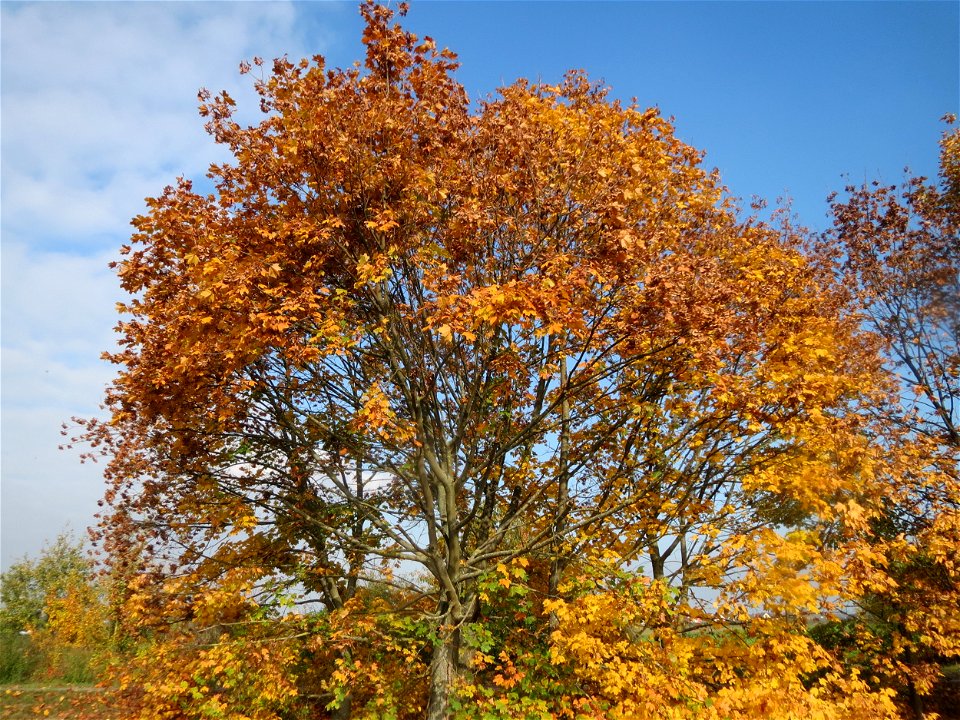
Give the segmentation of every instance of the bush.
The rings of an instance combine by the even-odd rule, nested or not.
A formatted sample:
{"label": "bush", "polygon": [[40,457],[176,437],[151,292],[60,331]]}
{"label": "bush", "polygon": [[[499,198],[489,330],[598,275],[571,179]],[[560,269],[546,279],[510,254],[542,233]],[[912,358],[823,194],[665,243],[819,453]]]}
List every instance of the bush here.
{"label": "bush", "polygon": [[0,631],[0,684],[11,684],[54,681],[69,684],[91,684],[97,681],[101,664],[96,650],[91,648],[65,645],[48,633],[41,632],[29,635],[8,631]]}
{"label": "bush", "polygon": [[4,630],[0,632],[0,683],[20,683],[34,679],[42,663],[41,653],[31,635],[22,635],[18,632]]}

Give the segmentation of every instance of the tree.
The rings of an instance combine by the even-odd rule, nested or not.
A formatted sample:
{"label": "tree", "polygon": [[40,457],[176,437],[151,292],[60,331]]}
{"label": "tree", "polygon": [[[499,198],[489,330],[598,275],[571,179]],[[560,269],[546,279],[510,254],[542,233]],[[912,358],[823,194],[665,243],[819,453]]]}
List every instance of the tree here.
{"label": "tree", "polygon": [[960,448],[960,255],[960,181],[956,175],[960,160],[960,131],[945,133],[942,143],[940,186],[928,185],[924,177],[910,177],[902,188],[881,186],[847,187],[847,198],[831,197],[835,226],[831,239],[835,244],[835,251],[843,257],[845,278],[856,289],[870,328],[881,338],[893,372],[900,380],[901,393],[897,419],[913,434],[928,439],[939,446]]}
{"label": "tree", "polygon": [[92,580],[93,566],[81,543],[67,534],[61,534],[53,543],[45,546],[39,557],[34,560],[27,558],[13,564],[0,578],[0,629],[15,632],[40,629],[46,625],[48,618],[46,610],[49,601],[66,596],[70,588],[78,582],[86,583]]}
{"label": "tree", "polygon": [[56,679],[62,682],[88,682],[93,679],[98,667],[109,651],[110,627],[105,599],[91,560],[82,543],[68,534],[62,534],[52,543],[45,546],[38,558],[22,560],[12,565],[0,578],[0,638],[3,656],[0,673],[5,681],[47,680]]}
{"label": "tree", "polygon": [[[108,390],[109,423],[89,422],[86,438],[109,457],[103,542],[114,559],[142,546],[152,560],[131,586],[127,612],[140,627],[181,627],[248,644],[264,637],[237,627],[284,628],[281,608],[316,602],[336,655],[321,688],[332,711],[346,717],[365,701],[343,679],[366,656],[340,624],[362,611],[412,618],[428,650],[426,716],[449,718],[472,675],[489,665],[472,629],[492,603],[490,585],[508,588],[533,566],[542,569],[546,638],[564,639],[578,597],[612,591],[623,572],[647,577],[670,596],[669,613],[622,631],[635,638],[659,632],[657,623],[746,625],[763,613],[769,657],[781,652],[794,701],[807,695],[800,678],[831,660],[799,661],[804,615],[843,597],[838,572],[850,545],[823,542],[820,531],[861,510],[871,496],[869,442],[858,406],[877,381],[873,349],[861,340],[832,276],[807,259],[801,237],[737,217],[719,182],[657,112],[619,104],[577,72],[555,86],[518,81],[474,109],[453,76],[456,56],[398,27],[389,9],[366,3],[365,65],[329,70],[320,56],[294,64],[283,58],[256,85],[266,118],[249,128],[234,122],[232,97],[200,93],[209,133],[233,152],[233,162],[210,168],[215,192],[200,195],[186,179],[149,202],[117,272],[131,298],[123,307],[117,378]],[[631,708],[598,684],[592,702]],[[570,582],[588,572],[605,576],[589,591]],[[309,618],[285,639],[318,632]],[[364,633],[386,634],[374,621],[363,621]],[[740,687],[732,673],[709,682]]]}
{"label": "tree", "polygon": [[878,184],[847,188],[845,197],[831,197],[835,227],[823,238],[842,281],[851,292],[868,329],[879,339],[893,387],[892,397],[878,411],[889,459],[883,512],[874,519],[871,530],[877,580],[865,584],[861,602],[867,633],[861,642],[874,645],[872,655],[882,650],[897,685],[905,686],[916,717],[923,716],[922,696],[930,692],[942,659],[960,655],[960,571],[955,558],[960,542],[960,297],[960,130],[952,129],[942,136],[939,183],[930,185],[924,177],[909,177],[900,188]]}

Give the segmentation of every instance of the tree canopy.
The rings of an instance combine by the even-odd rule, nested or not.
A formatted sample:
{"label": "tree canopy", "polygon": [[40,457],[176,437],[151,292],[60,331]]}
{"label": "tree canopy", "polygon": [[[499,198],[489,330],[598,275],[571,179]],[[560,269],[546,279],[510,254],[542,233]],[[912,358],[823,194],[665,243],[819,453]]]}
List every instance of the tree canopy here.
{"label": "tree canopy", "polygon": [[46,625],[48,619],[47,606],[49,601],[64,597],[73,583],[89,581],[93,573],[92,562],[83,548],[83,544],[67,534],[61,534],[54,542],[45,547],[40,557],[36,559],[25,558],[13,564],[0,578],[0,630],[17,632],[38,629]]}
{"label": "tree canopy", "polygon": [[116,269],[130,298],[122,307],[117,378],[107,391],[110,421],[89,423],[86,438],[110,458],[102,542],[129,579],[122,613],[128,633],[160,644],[148,663],[126,668],[141,678],[144,718],[175,711],[266,718],[308,707],[340,717],[830,717],[895,716],[891,693],[807,635],[809,619],[843,611],[876,578],[867,539],[894,471],[874,412],[890,390],[874,336],[862,331],[859,307],[835,267],[798,231],[741,217],[712,172],[656,111],[619,103],[579,72],[554,85],[520,81],[475,105],[455,79],[456,56],[402,29],[387,8],[364,3],[366,62],[345,70],[327,68],[323,58],[251,65],[265,118],[249,128],[235,122],[232,97],[200,93],[209,133],[232,152],[232,161],[210,167],[213,192],[203,195],[185,178],[149,202]]}
{"label": "tree canopy", "polygon": [[960,653],[960,581],[956,561],[960,538],[960,341],[960,210],[957,169],[960,164],[960,130],[950,129],[942,135],[939,183],[929,183],[924,177],[908,177],[901,187],[873,184],[847,187],[844,196],[832,196],[834,227],[824,238],[826,254],[836,260],[839,274],[860,309],[865,326],[878,338],[894,393],[873,411],[881,418],[889,460],[885,472],[889,473],[883,509],[873,521],[871,544],[887,584],[864,591],[859,621],[867,626],[859,641],[870,644],[882,639],[895,661],[886,669],[907,684],[915,714],[922,717],[924,691],[937,678],[937,659]]}

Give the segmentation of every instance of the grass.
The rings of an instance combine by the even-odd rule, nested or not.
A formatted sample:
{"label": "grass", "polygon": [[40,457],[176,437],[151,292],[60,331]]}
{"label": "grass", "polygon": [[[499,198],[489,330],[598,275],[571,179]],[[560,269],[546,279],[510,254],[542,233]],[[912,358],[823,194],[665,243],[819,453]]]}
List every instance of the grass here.
{"label": "grass", "polygon": [[92,651],[70,647],[52,647],[32,637],[7,630],[0,632],[0,720],[24,720],[28,718],[50,718],[54,720],[107,720],[117,715],[110,709],[110,694],[94,686],[96,678]]}
{"label": "grass", "polygon": [[110,720],[114,715],[108,692],[92,686],[58,686],[25,684],[27,685],[13,685],[0,688],[0,720],[23,720],[49,717],[52,720]]}
{"label": "grass", "polygon": [[0,684],[29,683],[48,680],[61,684],[93,684],[97,678],[97,668],[94,661],[94,651],[90,649],[39,643],[31,636],[7,631],[0,631]]}
{"label": "grass", "polygon": [[28,682],[37,672],[42,661],[41,654],[30,636],[8,631],[0,631],[0,684]]}

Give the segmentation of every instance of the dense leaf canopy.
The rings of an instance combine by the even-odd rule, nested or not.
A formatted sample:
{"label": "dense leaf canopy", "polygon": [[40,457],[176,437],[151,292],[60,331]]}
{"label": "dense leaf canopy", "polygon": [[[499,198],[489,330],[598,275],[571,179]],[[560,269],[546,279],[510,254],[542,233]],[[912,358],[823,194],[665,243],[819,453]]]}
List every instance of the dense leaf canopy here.
{"label": "dense leaf canopy", "polygon": [[[131,578],[125,612],[130,633],[163,626],[160,661],[143,668],[155,693],[145,707],[242,708],[253,717],[268,717],[311,693],[340,718],[388,711],[434,718],[513,711],[544,717],[880,717],[894,712],[890,697],[805,634],[808,618],[846,609],[877,577],[866,539],[894,474],[917,470],[885,445],[876,413],[889,391],[875,336],[861,331],[860,307],[824,250],[815,252],[800,232],[740,217],[717,179],[656,111],[619,104],[577,72],[558,85],[515,83],[475,106],[454,79],[455,57],[395,25],[390,10],[366,3],[365,64],[346,70],[280,59],[256,83],[265,119],[249,128],[236,123],[230,96],[200,93],[208,131],[234,158],[210,169],[215,192],[202,195],[185,179],[150,201],[117,268],[126,292],[108,424],[91,423],[86,438],[109,454],[109,508],[101,531],[107,550]],[[196,683],[231,666],[233,679]],[[260,59],[244,71],[264,73]]]}

